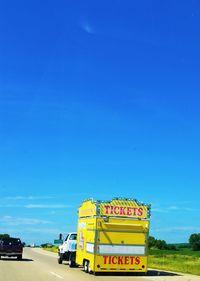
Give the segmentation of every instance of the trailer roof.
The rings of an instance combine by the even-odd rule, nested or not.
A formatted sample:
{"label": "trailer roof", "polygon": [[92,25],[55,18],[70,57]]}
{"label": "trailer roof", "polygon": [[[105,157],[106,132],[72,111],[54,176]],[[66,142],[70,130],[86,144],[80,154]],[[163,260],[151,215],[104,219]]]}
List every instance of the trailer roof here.
{"label": "trailer roof", "polygon": [[121,198],[114,198],[111,200],[98,200],[88,199],[84,200],[79,209],[79,217],[98,216],[107,217],[105,216],[122,217],[126,217],[138,219],[146,219],[150,217],[150,211],[151,205],[149,204],[145,204],[135,199]]}

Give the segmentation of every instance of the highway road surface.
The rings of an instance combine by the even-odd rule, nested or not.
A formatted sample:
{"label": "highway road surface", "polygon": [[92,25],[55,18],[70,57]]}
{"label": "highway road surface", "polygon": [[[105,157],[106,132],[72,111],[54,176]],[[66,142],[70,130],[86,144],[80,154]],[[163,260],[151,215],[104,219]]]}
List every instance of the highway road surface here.
{"label": "highway road surface", "polygon": [[134,274],[130,275],[120,275],[104,274],[96,276],[83,272],[82,268],[69,268],[66,262],[61,265],[57,264],[57,255],[54,253],[48,252],[38,248],[25,248],[24,250],[23,261],[18,261],[13,258],[2,258],[0,261],[0,281],[60,281],[64,280],[69,281],[91,281],[89,280],[98,281],[123,281],[127,280],[140,281],[200,281],[200,276],[195,276],[179,274],[175,274],[166,272],[162,272],[154,270],[150,270],[147,276]]}

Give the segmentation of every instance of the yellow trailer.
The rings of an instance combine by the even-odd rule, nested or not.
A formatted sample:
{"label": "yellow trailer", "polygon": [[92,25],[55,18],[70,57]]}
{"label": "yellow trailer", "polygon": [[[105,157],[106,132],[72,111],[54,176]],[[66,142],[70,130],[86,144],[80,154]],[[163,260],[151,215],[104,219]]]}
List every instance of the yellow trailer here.
{"label": "yellow trailer", "polygon": [[90,199],[83,202],[78,211],[78,225],[76,257],[76,264],[84,267],[85,272],[95,273],[98,272],[146,272],[148,265],[148,249],[147,245],[149,229],[150,205],[143,204],[134,199],[123,199],[115,198],[110,201],[94,201]]}

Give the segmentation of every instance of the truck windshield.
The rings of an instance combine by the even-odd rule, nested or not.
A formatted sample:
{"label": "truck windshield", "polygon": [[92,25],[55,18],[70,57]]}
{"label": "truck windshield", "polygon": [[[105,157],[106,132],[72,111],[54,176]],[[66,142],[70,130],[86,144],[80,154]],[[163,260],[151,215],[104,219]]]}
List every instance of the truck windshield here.
{"label": "truck windshield", "polygon": [[77,234],[71,234],[69,240],[76,240],[77,238]]}

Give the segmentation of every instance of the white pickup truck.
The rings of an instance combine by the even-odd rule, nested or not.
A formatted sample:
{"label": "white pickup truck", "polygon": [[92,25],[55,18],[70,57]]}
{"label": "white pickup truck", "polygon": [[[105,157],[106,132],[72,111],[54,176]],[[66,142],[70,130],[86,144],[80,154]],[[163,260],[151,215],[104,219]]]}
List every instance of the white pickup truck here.
{"label": "white pickup truck", "polygon": [[77,242],[77,233],[75,232],[71,233],[68,233],[65,240],[62,245],[59,246],[58,251],[58,263],[61,264],[62,264],[63,261],[68,261],[70,267],[74,267],[75,265],[76,248]]}

